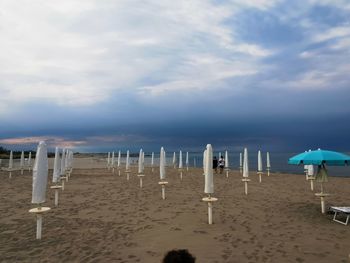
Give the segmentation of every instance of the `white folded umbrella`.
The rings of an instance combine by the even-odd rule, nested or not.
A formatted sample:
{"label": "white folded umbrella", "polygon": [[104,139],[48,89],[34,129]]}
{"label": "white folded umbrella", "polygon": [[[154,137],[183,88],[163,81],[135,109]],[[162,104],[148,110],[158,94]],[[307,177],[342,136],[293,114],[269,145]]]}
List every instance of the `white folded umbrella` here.
{"label": "white folded umbrella", "polygon": [[138,163],[138,174],[142,174],[143,172],[143,151],[144,150],[140,149]]}
{"label": "white folded umbrella", "polygon": [[225,168],[229,168],[228,152],[226,149],[225,154]]}
{"label": "white folded umbrella", "polygon": [[262,159],[261,152],[259,149],[258,154],[258,172],[262,172],[263,168],[261,167],[263,167],[262,163]]}
{"label": "white folded umbrella", "polygon": [[55,149],[55,155],[53,171],[53,175],[52,182],[54,183],[58,183],[60,178],[60,159],[59,150],[57,146]]}
{"label": "white folded umbrella", "polygon": [[161,147],[160,154],[160,178],[161,180],[165,180],[166,175],[165,168],[165,152],[163,147]]}
{"label": "white folded umbrella", "polygon": [[267,158],[267,164],[266,162],[267,168],[269,168],[271,167],[270,160],[270,156],[268,151],[266,156]]}
{"label": "white folded umbrella", "polygon": [[66,152],[64,148],[62,151],[61,163],[61,167],[60,170],[61,176],[64,175],[65,175],[65,166],[66,168],[65,162],[66,158],[65,157],[65,152]]}
{"label": "white folded umbrella", "polygon": [[33,184],[32,199],[32,203],[38,204],[43,203],[45,202],[46,196],[47,179],[48,175],[48,166],[47,147],[45,143],[46,142],[41,141],[39,144],[37,149],[35,163],[33,169]]}
{"label": "white folded umbrella", "polygon": [[243,167],[243,177],[247,177],[245,178],[249,177],[249,172],[248,157],[248,152],[247,148],[244,148]]}
{"label": "white folded umbrella", "polygon": [[206,146],[205,157],[205,168],[204,172],[205,176],[205,186],[204,191],[206,194],[210,194],[214,193],[213,173],[213,152],[211,144],[209,144]]}
{"label": "white folded umbrella", "polygon": [[180,149],[179,156],[179,169],[182,169],[183,167],[182,152]]}
{"label": "white folded umbrella", "polygon": [[21,152],[20,164],[20,168],[23,168],[24,166],[24,151]]}
{"label": "white folded umbrella", "polygon": [[128,149],[126,159],[126,170],[127,172],[130,168],[129,152],[129,151]]}
{"label": "white folded umbrella", "polygon": [[9,169],[12,169],[13,167],[13,153],[11,150],[10,154],[9,163]]}
{"label": "white folded umbrella", "polygon": [[28,162],[28,166],[32,165],[31,164],[32,153],[30,151],[29,153]]}

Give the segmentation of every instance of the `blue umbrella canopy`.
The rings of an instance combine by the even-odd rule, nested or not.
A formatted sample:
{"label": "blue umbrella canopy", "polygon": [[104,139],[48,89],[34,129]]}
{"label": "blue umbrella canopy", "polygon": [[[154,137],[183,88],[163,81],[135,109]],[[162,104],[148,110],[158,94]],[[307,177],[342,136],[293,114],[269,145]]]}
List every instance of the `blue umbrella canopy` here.
{"label": "blue umbrella canopy", "polygon": [[350,164],[350,156],[337,152],[318,149],[318,150],[306,152],[297,155],[292,157],[288,160],[288,164],[298,165],[302,164],[307,165],[319,165],[324,164],[332,166],[342,166]]}

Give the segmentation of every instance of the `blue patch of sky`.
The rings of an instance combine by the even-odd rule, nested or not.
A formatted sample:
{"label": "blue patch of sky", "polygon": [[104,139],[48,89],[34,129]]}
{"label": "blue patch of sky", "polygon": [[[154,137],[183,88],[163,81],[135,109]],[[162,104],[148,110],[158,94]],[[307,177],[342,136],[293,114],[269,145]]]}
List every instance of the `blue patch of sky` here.
{"label": "blue patch of sky", "polygon": [[274,12],[268,12],[257,9],[244,9],[244,10],[234,15],[225,22],[228,26],[233,23],[236,32],[235,37],[245,42],[252,43],[257,43],[264,47],[271,48],[282,47],[293,42],[300,41],[303,37],[303,33],[296,25],[282,21]]}

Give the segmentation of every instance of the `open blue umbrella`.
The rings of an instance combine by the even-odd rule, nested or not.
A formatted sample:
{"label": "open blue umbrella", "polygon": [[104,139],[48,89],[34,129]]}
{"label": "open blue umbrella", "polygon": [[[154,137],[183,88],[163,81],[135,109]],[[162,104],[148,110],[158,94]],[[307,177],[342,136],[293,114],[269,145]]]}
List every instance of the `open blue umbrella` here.
{"label": "open blue umbrella", "polygon": [[325,164],[331,166],[342,166],[350,164],[350,156],[337,152],[318,149],[318,150],[306,152],[294,156],[288,160],[288,164],[301,165],[299,164],[308,165],[318,165]]}
{"label": "open blue umbrella", "polygon": [[328,181],[328,176],[327,172],[326,165],[333,166],[342,166],[350,164],[350,156],[337,152],[318,149],[319,150],[305,152],[294,156],[288,160],[288,164],[301,165],[299,164],[308,165],[318,165],[318,170],[316,176],[316,181],[321,183],[321,192],[314,195],[321,197],[321,209],[322,213],[325,213],[325,197],[329,195],[325,193],[324,194],[323,183]]}

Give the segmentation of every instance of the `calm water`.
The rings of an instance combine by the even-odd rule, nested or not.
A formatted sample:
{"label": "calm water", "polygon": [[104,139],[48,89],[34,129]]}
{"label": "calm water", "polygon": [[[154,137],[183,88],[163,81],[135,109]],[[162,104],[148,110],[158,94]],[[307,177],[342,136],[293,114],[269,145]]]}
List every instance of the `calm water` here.
{"label": "calm water", "polygon": [[[290,173],[304,175],[304,171],[303,166],[291,165],[288,164],[288,159],[299,153],[276,153],[270,152],[270,156],[271,170],[273,172],[286,173]],[[327,166],[328,170],[329,176],[339,176],[341,177],[350,176],[350,166],[343,166],[339,167],[331,166]],[[203,161],[203,153],[199,152],[189,152],[189,167],[202,167]],[[239,169],[239,152],[228,152],[229,166],[231,170]],[[257,152],[248,152],[249,162],[249,171],[257,171],[257,160],[258,156]],[[172,166],[173,152],[169,153],[167,151],[167,165]],[[151,162],[151,153],[146,153],[145,162],[148,166]],[[264,171],[266,168],[266,153],[262,152],[263,163]],[[155,164],[159,164],[159,153],[155,153]],[[186,167],[185,160],[186,156],[186,152],[183,152],[183,166]],[[219,152],[214,152],[213,156],[219,157]],[[225,154],[224,152],[220,153],[224,156]],[[176,154],[178,160],[178,151]],[[315,171],[317,170],[315,166]]]}
{"label": "calm water", "polygon": [[[303,166],[288,165],[288,159],[299,153],[284,153],[270,152],[271,172],[290,173],[304,175],[304,171]],[[332,166],[328,166],[328,170],[329,176],[339,176],[341,177],[350,176],[350,166],[344,166],[338,167]],[[203,163],[203,152],[189,152],[189,167],[202,167]],[[230,169],[235,170],[239,170],[239,152],[229,152],[229,165]],[[249,160],[249,171],[257,171],[257,152],[248,152]],[[172,167],[173,152],[167,152],[167,165]],[[150,166],[151,162],[151,153],[145,153],[145,164]],[[264,151],[262,154],[264,171],[266,168],[266,154]],[[155,165],[159,165],[159,153],[155,153]],[[1,167],[8,167],[8,160],[2,160],[2,164],[0,164]],[[136,164],[139,159],[135,157],[131,157],[131,162]],[[186,152],[183,152],[183,166],[186,167],[185,160],[186,156]],[[14,163],[14,167],[19,166],[19,160],[15,158]],[[219,157],[219,153],[214,151],[214,156]],[[121,162],[125,164],[125,158],[123,155]],[[176,152],[177,162],[178,165],[178,152]],[[224,152],[222,152],[223,157],[224,156]]]}

